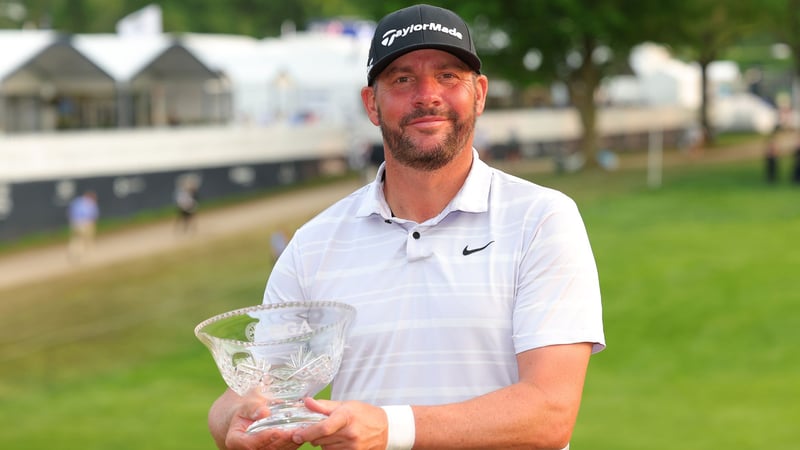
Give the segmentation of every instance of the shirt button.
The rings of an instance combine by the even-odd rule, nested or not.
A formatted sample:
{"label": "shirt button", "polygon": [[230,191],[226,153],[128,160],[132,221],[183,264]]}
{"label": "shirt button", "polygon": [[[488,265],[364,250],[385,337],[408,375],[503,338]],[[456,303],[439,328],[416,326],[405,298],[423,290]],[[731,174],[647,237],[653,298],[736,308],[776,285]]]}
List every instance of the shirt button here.
{"label": "shirt button", "polygon": [[420,237],[420,233],[416,231],[415,230],[412,234],[412,237],[415,239],[419,239]]}

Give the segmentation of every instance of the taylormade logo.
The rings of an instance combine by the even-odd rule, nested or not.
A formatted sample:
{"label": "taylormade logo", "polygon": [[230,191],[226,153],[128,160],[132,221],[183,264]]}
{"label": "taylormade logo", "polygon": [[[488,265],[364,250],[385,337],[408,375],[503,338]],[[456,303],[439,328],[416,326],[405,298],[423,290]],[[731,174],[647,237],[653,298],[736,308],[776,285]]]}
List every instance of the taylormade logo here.
{"label": "taylormade logo", "polygon": [[423,31],[435,31],[447,34],[457,38],[463,41],[463,34],[454,28],[449,28],[437,23],[430,22],[432,23],[420,24],[413,24],[401,29],[393,29],[386,31],[383,35],[381,42],[383,46],[388,47],[392,45],[397,37],[405,37],[413,33]]}

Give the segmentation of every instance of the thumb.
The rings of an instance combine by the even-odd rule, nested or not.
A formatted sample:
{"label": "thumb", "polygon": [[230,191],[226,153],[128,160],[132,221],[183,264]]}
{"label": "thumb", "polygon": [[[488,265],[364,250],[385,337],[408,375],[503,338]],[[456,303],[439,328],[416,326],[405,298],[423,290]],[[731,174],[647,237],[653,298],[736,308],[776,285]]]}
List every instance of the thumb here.
{"label": "thumb", "polygon": [[340,405],[340,402],[318,399],[307,397],[304,401],[305,406],[312,411],[326,415],[330,415],[334,409]]}
{"label": "thumb", "polygon": [[270,411],[266,402],[263,397],[248,397],[234,409],[231,412],[231,419],[236,421],[239,427],[245,428],[255,421],[270,415]]}

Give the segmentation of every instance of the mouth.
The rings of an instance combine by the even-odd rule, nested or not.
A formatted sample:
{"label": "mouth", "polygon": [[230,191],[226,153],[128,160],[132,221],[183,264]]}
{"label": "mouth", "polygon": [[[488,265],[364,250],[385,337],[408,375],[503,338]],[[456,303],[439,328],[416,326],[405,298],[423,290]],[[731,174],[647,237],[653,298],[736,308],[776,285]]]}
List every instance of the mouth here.
{"label": "mouth", "polygon": [[449,123],[449,121],[446,117],[436,116],[427,116],[423,117],[417,118],[411,120],[406,123],[406,126],[408,126],[420,129],[426,129],[437,128],[444,124]]}
{"label": "mouth", "polygon": [[421,129],[436,128],[445,123],[449,123],[453,118],[445,112],[430,110],[416,110],[402,121],[404,126],[410,126]]}

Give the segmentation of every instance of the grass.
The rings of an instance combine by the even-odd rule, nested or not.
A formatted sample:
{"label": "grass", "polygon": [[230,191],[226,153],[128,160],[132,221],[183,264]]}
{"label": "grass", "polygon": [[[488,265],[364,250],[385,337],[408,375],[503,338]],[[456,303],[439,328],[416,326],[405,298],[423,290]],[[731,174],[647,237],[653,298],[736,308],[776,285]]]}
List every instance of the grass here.
{"label": "grass", "polygon": [[[0,388],[0,419],[16,426],[0,428],[0,446],[7,448],[49,448],[55,441],[63,444],[62,448],[102,449],[179,448],[213,448],[205,428],[205,413],[211,401],[224,387],[206,349],[192,336],[193,327],[203,319],[219,312],[259,302],[271,260],[267,240],[258,235],[245,235],[207,247],[191,249],[160,258],[122,264],[78,277],[2,292],[0,306]],[[48,424],[46,433],[38,432],[43,424]]]}
{"label": "grass", "polygon": [[[564,190],[578,201],[590,235],[601,275],[608,349],[592,358],[580,416],[573,438],[574,449],[640,449],[796,448],[800,413],[795,404],[800,395],[800,306],[796,292],[800,250],[792,238],[800,228],[800,189],[787,185],[765,186],[759,161],[714,166],[688,166],[666,169],[663,189],[648,189],[643,171],[535,176],[537,182]],[[271,265],[266,229],[157,257],[123,263],[81,275],[0,291],[0,423],[0,447],[19,449],[61,448],[100,449],[213,449],[204,421],[208,407],[224,387],[208,352],[191,333],[195,324],[214,313],[258,303]]]}
{"label": "grass", "polygon": [[800,226],[799,190],[788,185],[767,186],[762,182],[760,162],[722,166],[686,168],[669,172],[665,189],[632,188],[631,180],[610,179],[598,193],[599,182],[588,185],[577,177],[560,184],[580,201],[600,270],[609,350],[593,358],[580,417],[573,441],[576,447],[598,449],[684,449],[796,447],[799,434],[795,425],[800,417],[791,398],[800,398],[800,352],[795,344],[800,336],[800,306],[797,302],[796,272],[800,265],[800,248],[792,240]]}

